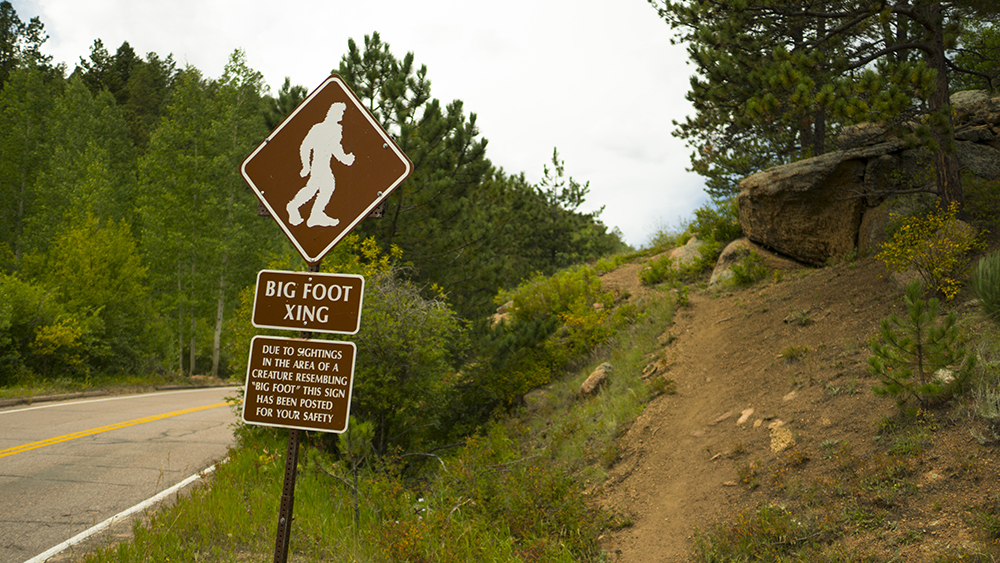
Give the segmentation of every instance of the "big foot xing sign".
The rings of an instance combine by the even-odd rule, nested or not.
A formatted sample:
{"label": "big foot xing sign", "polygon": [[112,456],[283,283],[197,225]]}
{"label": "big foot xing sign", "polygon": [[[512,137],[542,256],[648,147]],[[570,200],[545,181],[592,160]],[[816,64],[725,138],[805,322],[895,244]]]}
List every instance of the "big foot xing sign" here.
{"label": "big foot xing sign", "polygon": [[241,164],[241,174],[304,259],[310,263],[316,263],[362,220],[370,214],[412,171],[412,163],[338,75],[331,75],[298,106]]}

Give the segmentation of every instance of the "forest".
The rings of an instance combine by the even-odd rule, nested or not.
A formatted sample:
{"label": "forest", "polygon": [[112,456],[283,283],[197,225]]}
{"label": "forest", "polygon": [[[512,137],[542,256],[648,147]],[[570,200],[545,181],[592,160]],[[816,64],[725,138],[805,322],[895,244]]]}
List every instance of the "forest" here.
{"label": "forest", "polygon": [[[85,380],[115,375],[196,374],[240,378],[248,343],[246,300],[259,270],[269,267],[302,269],[304,264],[270,218],[257,216],[257,200],[239,174],[239,164],[306,95],[308,90],[287,80],[274,92],[236,49],[220,77],[208,77],[191,65],[180,67],[170,54],[137,54],[126,41],[112,52],[99,38],[71,70],[42,53],[46,29],[38,17],[24,22],[6,0],[0,10],[0,385],[56,379]],[[381,275],[370,287],[373,294],[393,293],[397,306],[438,311],[443,333],[464,334],[439,354],[441,362],[454,363],[471,353],[476,323],[495,312],[498,292],[514,288],[533,275],[546,274],[626,248],[619,234],[604,227],[598,213],[579,212],[589,187],[568,176],[556,149],[539,185],[491,164],[475,115],[458,100],[444,102],[432,96],[427,67],[417,65],[412,52],[398,58],[376,32],[357,42],[351,40],[331,71],[341,75],[414,163],[414,173],[390,196],[384,218],[364,220],[323,266]],[[378,298],[372,298],[372,319],[380,315]]]}

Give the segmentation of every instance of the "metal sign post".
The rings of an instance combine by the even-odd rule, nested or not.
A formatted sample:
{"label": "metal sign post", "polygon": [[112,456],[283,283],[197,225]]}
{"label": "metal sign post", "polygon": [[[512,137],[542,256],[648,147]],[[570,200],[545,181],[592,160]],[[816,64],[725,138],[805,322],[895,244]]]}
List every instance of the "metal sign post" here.
{"label": "metal sign post", "polygon": [[289,437],[287,446],[283,488],[280,503],[273,563],[286,563],[289,546],[290,534],[294,503],[294,492],[296,480],[298,453],[302,431],[294,428],[289,430]]}
{"label": "metal sign post", "polygon": [[244,161],[239,171],[259,199],[258,214],[273,218],[309,266],[309,273],[269,271],[259,272],[252,323],[255,327],[300,330],[301,340],[258,336],[251,341],[242,418],[245,423],[290,428],[273,563],[285,563],[288,555],[299,447],[303,429],[338,433],[347,431],[356,349],[353,343],[311,339],[314,332],[357,334],[365,282],[361,276],[319,273],[319,261],[366,216],[382,214],[387,196],[412,172],[413,165],[343,79],[333,74],[301,103]]}
{"label": "metal sign post", "polygon": [[[302,430],[292,427],[289,431],[289,436],[286,451],[286,457],[282,493],[280,501],[273,563],[286,563],[287,559],[294,505],[294,496],[297,473],[299,446],[301,440]],[[308,272],[319,272],[319,262],[308,266]],[[312,332],[302,331],[300,335],[304,340],[312,337]]]}

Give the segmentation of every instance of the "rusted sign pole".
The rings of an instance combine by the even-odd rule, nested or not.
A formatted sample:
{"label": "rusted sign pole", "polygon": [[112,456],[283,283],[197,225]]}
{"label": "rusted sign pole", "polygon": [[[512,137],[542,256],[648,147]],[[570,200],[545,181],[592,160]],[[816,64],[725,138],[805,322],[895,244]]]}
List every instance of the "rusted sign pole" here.
{"label": "rusted sign pole", "polygon": [[295,488],[299,447],[302,431],[293,427],[289,432],[284,477],[284,481],[280,503],[273,563],[286,563],[288,554],[291,526],[293,515]]}
{"label": "rusted sign pole", "polygon": [[[279,509],[274,556],[273,563],[286,563],[287,559],[293,515],[295,486],[296,481],[299,446],[301,440],[302,430],[295,428],[290,428],[286,456],[283,486]],[[321,263],[317,262],[308,266],[308,272],[319,272]],[[312,332],[302,331],[299,335],[304,339],[312,338]]]}

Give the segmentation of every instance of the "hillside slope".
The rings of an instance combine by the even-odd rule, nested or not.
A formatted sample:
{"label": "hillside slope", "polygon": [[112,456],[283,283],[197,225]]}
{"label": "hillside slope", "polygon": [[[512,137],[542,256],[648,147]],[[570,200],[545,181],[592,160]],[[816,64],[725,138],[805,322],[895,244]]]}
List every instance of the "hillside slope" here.
{"label": "hillside slope", "polygon": [[[738,513],[772,502],[797,513],[820,515],[841,531],[829,533],[830,550],[883,560],[900,557],[907,561],[935,560],[936,554],[976,550],[970,509],[983,504],[998,481],[994,450],[981,448],[954,410],[927,414],[919,425],[919,447],[896,454],[901,437],[887,435],[886,422],[897,413],[893,400],[873,396],[871,386],[878,381],[867,372],[868,340],[877,334],[879,320],[902,309],[901,291],[878,262],[871,259],[815,270],[804,270],[742,290],[694,292],[660,340],[665,344],[651,363],[676,382],[676,394],[663,395],[653,401],[620,439],[620,457],[599,494],[601,504],[632,524],[606,536],[604,548],[622,563],[688,560],[696,527],[705,530],[714,522],[731,522]],[[885,467],[899,468],[892,479],[885,478]],[[625,285],[620,272],[610,284]]]}

